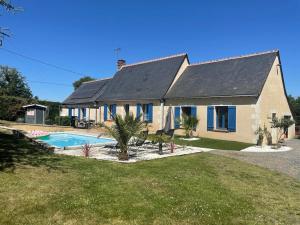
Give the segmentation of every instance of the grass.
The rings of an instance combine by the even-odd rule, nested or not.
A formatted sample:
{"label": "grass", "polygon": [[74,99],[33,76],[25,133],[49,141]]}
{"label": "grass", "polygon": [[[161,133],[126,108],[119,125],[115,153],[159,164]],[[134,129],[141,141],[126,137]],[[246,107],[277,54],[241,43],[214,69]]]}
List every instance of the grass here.
{"label": "grass", "polygon": [[207,153],[203,153],[179,157],[172,157],[160,160],[146,161],[134,164],[123,164],[76,157],[53,155],[42,152],[34,146],[23,140],[16,140],[11,134],[0,133],[0,224],[12,225],[21,224],[39,225],[50,224],[85,224],[89,225],[100,224],[178,224],[182,225],[187,224],[299,224],[300,218],[300,183],[294,179],[265,169],[232,159]]}
{"label": "grass", "polygon": [[201,137],[199,140],[189,141],[184,140],[180,139],[184,136],[175,136],[175,144],[182,145],[187,145],[197,147],[210,148],[214,149],[231,150],[241,150],[250,146],[253,146],[253,144],[240,142],[232,141],[221,140],[206,138]]}

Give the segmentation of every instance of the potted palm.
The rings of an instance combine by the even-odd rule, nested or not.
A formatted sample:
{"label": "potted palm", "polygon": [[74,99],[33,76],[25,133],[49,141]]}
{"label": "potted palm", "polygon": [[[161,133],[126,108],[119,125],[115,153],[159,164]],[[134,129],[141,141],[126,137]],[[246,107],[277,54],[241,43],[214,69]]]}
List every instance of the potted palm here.
{"label": "potted palm", "polygon": [[129,159],[128,152],[128,146],[129,142],[132,137],[139,136],[142,131],[145,127],[145,125],[139,118],[135,118],[131,115],[127,114],[124,118],[120,115],[116,115],[114,118],[114,124],[111,126],[105,126],[106,129],[108,133],[109,134],[114,138],[115,138],[118,144],[119,148],[118,156],[119,160],[127,160]]}
{"label": "potted palm", "polygon": [[182,115],[182,121],[181,121],[183,129],[185,130],[185,134],[186,138],[189,138],[193,136],[193,131],[196,127],[199,121],[196,117],[192,116]]}

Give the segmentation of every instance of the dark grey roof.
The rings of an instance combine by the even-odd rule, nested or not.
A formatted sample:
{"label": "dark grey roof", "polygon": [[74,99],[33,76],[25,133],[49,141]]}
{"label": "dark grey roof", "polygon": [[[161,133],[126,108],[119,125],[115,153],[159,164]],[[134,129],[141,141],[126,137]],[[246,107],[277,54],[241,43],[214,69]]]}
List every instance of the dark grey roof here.
{"label": "dark grey roof", "polygon": [[103,79],[92,81],[82,83],[79,88],[78,88],[62,103],[65,105],[70,105],[74,104],[74,105],[78,104],[93,103],[97,98],[100,99],[108,83],[110,82],[111,78],[107,79]]}
{"label": "dark grey roof", "polygon": [[123,66],[115,75],[110,83],[107,87],[102,97],[104,101],[115,100],[130,100],[153,99],[162,99],[168,90],[185,58],[187,57],[186,54],[180,54],[182,55],[173,56],[155,60],[143,62],[135,64]]}
{"label": "dark grey roof", "polygon": [[211,62],[189,65],[166,95],[165,98],[198,98],[205,97],[228,96],[258,96],[262,89],[273,64],[278,51],[272,51],[264,53],[250,55],[242,57],[232,58]]}
{"label": "dark grey roof", "polygon": [[22,107],[26,109],[27,108],[38,108],[47,109],[47,106],[38,104],[28,104],[30,105],[26,105]]}

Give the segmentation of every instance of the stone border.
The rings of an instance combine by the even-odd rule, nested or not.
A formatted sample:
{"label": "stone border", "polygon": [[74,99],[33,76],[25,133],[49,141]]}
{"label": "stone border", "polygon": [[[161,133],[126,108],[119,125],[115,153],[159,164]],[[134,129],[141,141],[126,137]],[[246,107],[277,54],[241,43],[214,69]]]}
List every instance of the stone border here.
{"label": "stone border", "polygon": [[283,146],[278,149],[271,148],[273,147],[271,146],[267,146],[263,147],[257,146],[250,146],[250,147],[240,150],[241,152],[245,152],[262,153],[271,153],[284,152],[292,150],[292,148],[285,146]]}

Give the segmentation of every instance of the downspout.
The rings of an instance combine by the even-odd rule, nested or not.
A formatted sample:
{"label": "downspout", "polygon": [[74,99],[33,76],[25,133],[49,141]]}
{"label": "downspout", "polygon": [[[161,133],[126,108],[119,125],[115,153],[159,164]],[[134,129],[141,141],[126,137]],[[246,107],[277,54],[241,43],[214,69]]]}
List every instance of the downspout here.
{"label": "downspout", "polygon": [[160,129],[163,129],[164,125],[164,104],[165,104],[164,100],[161,100],[160,103],[161,118],[160,120],[161,124],[160,122]]}

